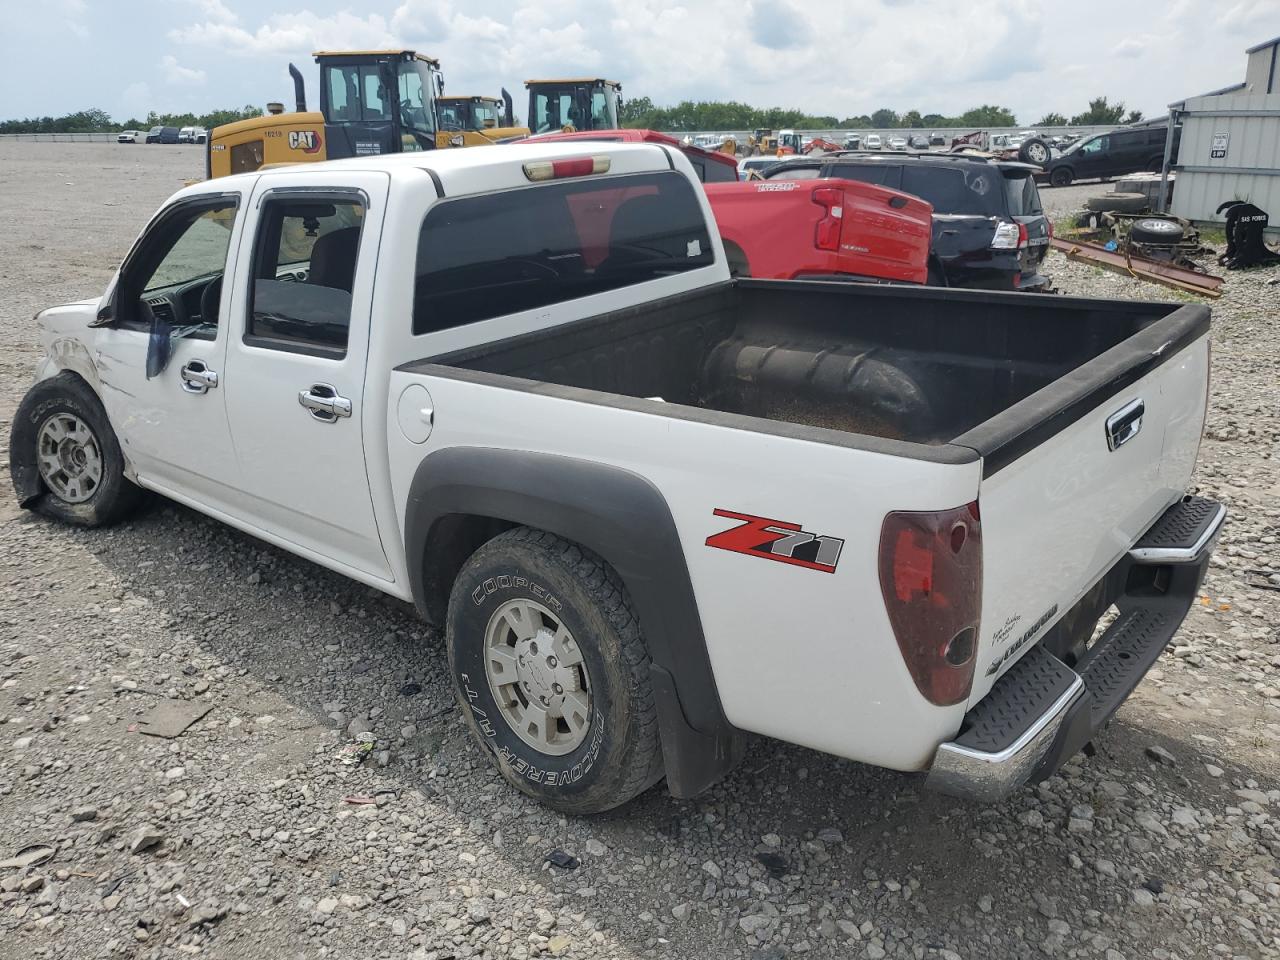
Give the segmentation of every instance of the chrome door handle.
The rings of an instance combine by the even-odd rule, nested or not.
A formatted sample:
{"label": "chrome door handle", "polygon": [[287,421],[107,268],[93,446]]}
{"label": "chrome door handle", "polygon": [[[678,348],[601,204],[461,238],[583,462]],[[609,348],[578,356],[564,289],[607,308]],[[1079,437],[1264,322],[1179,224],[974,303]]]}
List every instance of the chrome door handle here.
{"label": "chrome door handle", "polygon": [[217,388],[219,380],[218,374],[207,366],[205,362],[197,359],[193,359],[183,366],[180,371],[183,391],[195,394],[204,394],[211,388]]}
{"label": "chrome door handle", "polygon": [[352,404],[349,400],[338,395],[335,388],[331,385],[322,383],[315,383],[309,389],[298,392],[298,401],[310,414],[313,419],[323,422],[331,423],[340,418],[350,417],[352,413]]}
{"label": "chrome door handle", "polygon": [[1109,416],[1105,424],[1106,435],[1109,450],[1114,451],[1135,437],[1141,431],[1145,409],[1145,405],[1143,399],[1136,399]]}

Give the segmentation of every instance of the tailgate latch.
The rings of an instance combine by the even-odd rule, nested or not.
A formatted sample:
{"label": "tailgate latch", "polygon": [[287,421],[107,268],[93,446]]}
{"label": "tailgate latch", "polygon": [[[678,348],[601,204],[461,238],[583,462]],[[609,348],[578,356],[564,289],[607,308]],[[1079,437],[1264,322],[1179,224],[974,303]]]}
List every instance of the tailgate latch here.
{"label": "tailgate latch", "polygon": [[1140,398],[1132,401],[1109,416],[1105,423],[1106,436],[1109,450],[1114,451],[1135,437],[1141,430],[1145,408],[1145,402]]}

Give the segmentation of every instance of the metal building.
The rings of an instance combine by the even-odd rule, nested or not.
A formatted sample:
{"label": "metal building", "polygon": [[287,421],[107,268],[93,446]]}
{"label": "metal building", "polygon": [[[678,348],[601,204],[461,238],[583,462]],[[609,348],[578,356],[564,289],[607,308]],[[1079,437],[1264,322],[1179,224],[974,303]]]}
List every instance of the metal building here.
{"label": "metal building", "polygon": [[1249,49],[1245,81],[1227,88],[1170,105],[1171,120],[1182,125],[1177,163],[1170,168],[1178,173],[1172,203],[1172,213],[1196,221],[1222,221],[1216,210],[1222,202],[1237,199],[1253,203],[1271,214],[1272,227],[1280,227],[1280,39],[1276,38]]}

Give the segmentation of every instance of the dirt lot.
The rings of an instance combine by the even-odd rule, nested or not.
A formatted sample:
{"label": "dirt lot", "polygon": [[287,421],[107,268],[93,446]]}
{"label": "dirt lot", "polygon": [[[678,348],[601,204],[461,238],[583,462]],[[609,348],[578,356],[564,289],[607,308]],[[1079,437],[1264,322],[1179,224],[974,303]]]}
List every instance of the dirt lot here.
{"label": "dirt lot", "polygon": [[[772,742],[756,742],[736,773],[696,802],[674,802],[658,787],[614,815],[583,821],[554,815],[507,790],[466,736],[446,686],[441,645],[404,606],[163,501],[127,525],[94,533],[62,528],[18,511],[6,491],[0,510],[0,861],[35,843],[54,848],[48,863],[0,870],[0,957],[489,958],[965,958],[1076,957],[1106,960],[1280,956],[1280,762],[1280,593],[1277,367],[1280,353],[1273,270],[1230,277],[1215,311],[1214,390],[1197,483],[1234,511],[1201,599],[1172,647],[1100,740],[1095,757],[1078,757],[1057,777],[994,808],[924,793],[920,781]],[[0,142],[0,423],[4,436],[37,356],[32,313],[54,303],[98,295],[145,219],[203,161],[197,148]],[[1124,298],[1173,294],[1052,258],[1049,269],[1065,292]],[[155,739],[132,731],[140,716],[166,697],[204,702],[213,709],[177,740]],[[365,764],[345,768],[334,758],[353,721],[381,738]],[[576,870],[545,865],[552,848],[578,857]]]}

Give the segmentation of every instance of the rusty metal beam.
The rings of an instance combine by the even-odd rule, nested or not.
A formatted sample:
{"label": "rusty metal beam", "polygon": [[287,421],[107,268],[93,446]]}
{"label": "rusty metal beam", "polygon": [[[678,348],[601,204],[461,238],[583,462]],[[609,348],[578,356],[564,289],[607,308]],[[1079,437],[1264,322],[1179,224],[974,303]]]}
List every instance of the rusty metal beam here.
{"label": "rusty metal beam", "polygon": [[1103,246],[1079,239],[1070,240],[1055,237],[1050,240],[1050,246],[1073,260],[1084,262],[1130,277],[1215,299],[1221,296],[1222,277],[1201,273],[1171,264],[1117,251],[1106,250]]}

